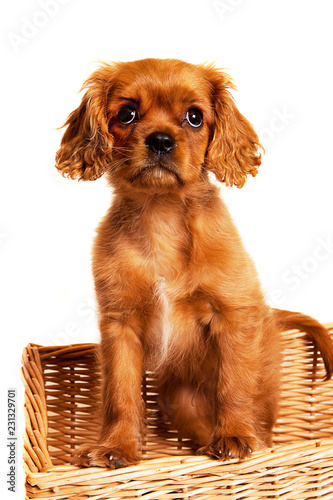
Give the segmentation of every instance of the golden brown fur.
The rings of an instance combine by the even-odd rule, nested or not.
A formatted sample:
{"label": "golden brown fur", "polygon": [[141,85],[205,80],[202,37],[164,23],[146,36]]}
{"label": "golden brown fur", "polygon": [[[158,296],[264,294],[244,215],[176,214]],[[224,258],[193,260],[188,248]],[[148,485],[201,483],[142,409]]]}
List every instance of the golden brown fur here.
{"label": "golden brown fur", "polygon": [[272,309],[266,304],[253,262],[246,252],[217,187],[210,182],[208,172],[213,172],[217,180],[242,188],[248,174],[255,176],[261,161],[258,138],[250,123],[239,113],[230,92],[234,85],[227,74],[210,66],[189,64],[176,60],[147,59],[128,63],[103,64],[84,84],[85,94],[79,107],[67,119],[67,128],[57,155],[57,167],[63,175],[74,179],[93,180],[105,173],[114,190],[112,205],[99,226],[93,253],[93,270],[99,310],[99,323],[101,335],[102,407],[101,431],[98,443],[81,448],[76,457],[77,464],[117,467],[137,462],[140,457],[140,443],[143,431],[144,411],[141,398],[141,381],[143,370],[154,370],[158,379],[160,407],[177,429],[196,443],[200,453],[223,459],[248,456],[252,450],[271,445],[271,431],[277,415],[279,389],[280,341],[279,332],[286,327],[306,328],[323,354],[329,378],[333,370],[333,349],[327,331],[312,318]]}

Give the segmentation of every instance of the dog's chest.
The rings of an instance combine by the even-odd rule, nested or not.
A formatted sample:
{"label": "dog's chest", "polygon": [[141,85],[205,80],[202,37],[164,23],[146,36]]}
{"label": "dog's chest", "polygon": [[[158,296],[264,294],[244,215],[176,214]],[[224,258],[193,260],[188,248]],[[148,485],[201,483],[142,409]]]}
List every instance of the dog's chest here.
{"label": "dog's chest", "polygon": [[190,250],[190,244],[188,232],[184,221],[179,214],[168,212],[151,218],[149,230],[149,257],[153,265],[155,273],[155,279],[159,282],[160,278],[167,281],[172,280],[174,276],[179,275],[184,269]]}
{"label": "dog's chest", "polygon": [[188,256],[190,252],[190,243],[188,233],[183,219],[177,214],[170,212],[151,217],[149,229],[149,260],[151,264],[153,283],[155,310],[154,316],[151,324],[150,335],[152,343],[155,347],[153,350],[154,354],[158,356],[159,362],[164,359],[167,354],[174,329],[173,324],[174,301],[178,295],[179,281],[186,275],[188,262]]}

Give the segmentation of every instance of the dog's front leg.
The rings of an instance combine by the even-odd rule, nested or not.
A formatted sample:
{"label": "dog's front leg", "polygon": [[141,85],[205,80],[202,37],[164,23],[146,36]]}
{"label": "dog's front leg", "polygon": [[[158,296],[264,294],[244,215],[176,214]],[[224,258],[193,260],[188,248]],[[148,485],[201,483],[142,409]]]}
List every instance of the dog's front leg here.
{"label": "dog's front leg", "polygon": [[134,325],[127,319],[102,320],[100,324],[101,335],[100,360],[102,375],[101,416],[101,428],[97,444],[84,445],[76,452],[74,463],[82,466],[97,466],[115,468],[121,467],[136,463],[140,458],[141,445],[143,426],[143,405],[141,396],[142,366],[143,355],[141,342]]}
{"label": "dog's front leg", "polygon": [[261,325],[255,322],[251,325],[246,325],[241,329],[229,329],[226,322],[220,322],[216,316],[211,323],[211,333],[215,339],[216,351],[219,357],[215,399],[216,417],[215,429],[210,443],[198,452],[203,453],[218,459],[227,460],[231,458],[244,458],[263,446],[256,420],[255,404],[260,384],[261,348],[260,350]]}

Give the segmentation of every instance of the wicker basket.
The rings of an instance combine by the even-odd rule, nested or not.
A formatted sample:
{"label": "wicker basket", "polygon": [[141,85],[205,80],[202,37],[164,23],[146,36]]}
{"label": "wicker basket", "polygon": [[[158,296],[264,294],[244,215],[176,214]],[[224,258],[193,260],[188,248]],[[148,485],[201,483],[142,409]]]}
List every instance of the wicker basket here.
{"label": "wicker basket", "polygon": [[[94,440],[100,424],[96,419],[96,408],[98,396],[99,376],[95,358],[96,344],[43,347],[31,343],[24,349],[22,371],[25,388],[25,410],[26,426],[24,440],[24,460],[26,472],[26,499],[69,499],[73,500],[124,499],[142,498],[155,500],[192,498],[197,499],[229,498],[236,499],[333,499],[333,381],[322,383],[324,369],[322,361],[303,334],[293,331],[284,334],[283,386],[280,414],[274,434],[274,447],[253,454],[251,458],[244,461],[232,460],[222,463],[203,456],[195,456],[191,450],[191,442],[182,439],[166,423],[159,419],[156,407],[153,376],[149,373],[143,378],[142,393],[146,403],[148,423],[147,436],[144,445],[144,460],[138,465],[112,471],[98,467],[82,469],[68,464],[71,453],[79,444]],[[333,324],[328,326],[332,334]]]}

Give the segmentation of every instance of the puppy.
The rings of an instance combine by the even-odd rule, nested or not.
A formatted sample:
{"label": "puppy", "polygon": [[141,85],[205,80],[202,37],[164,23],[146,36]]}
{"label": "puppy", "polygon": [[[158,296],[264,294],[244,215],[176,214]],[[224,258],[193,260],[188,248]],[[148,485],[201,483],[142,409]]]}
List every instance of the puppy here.
{"label": "puppy", "polygon": [[288,328],[298,328],[306,331],[321,351],[329,379],[333,371],[333,350],[329,334],[318,322],[304,315],[271,309],[266,303],[253,262],[245,250],[217,187],[210,182],[210,171],[222,182],[242,188],[248,175],[256,176],[261,160],[259,140],[252,126],[237,108],[230,92],[235,87],[227,74],[208,65],[193,65],[177,60],[146,59],[127,63],[105,64],[92,74],[83,87],[86,91],[80,105],[67,119],[65,132],[56,159],[58,171],[70,179],[94,180],[105,174],[114,191],[112,205],[99,226],[93,252],[93,270],[99,313],[101,370],[102,374],[102,421],[98,443],[78,449],[74,463],[85,466],[107,466],[113,468],[134,464],[139,460],[144,429],[144,410],[141,395],[141,381],[144,370],[153,370],[157,378],[160,407],[181,435],[192,438],[200,453],[219,459],[245,458],[253,451],[272,444],[272,428],[277,416],[279,393],[281,352],[279,331]]}

